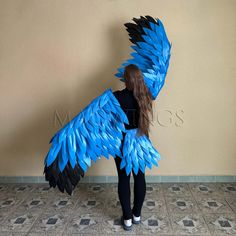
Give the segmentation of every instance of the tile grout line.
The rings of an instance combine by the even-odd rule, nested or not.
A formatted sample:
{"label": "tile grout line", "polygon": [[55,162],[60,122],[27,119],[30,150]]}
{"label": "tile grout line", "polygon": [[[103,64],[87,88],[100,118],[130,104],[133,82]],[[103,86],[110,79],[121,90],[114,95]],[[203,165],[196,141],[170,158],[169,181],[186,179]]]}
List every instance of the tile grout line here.
{"label": "tile grout line", "polygon": [[[43,209],[44,211],[43,207],[41,211],[39,214],[36,218],[34,222],[33,222],[31,227],[30,228],[26,233],[26,236],[27,236],[32,228],[40,217],[43,213]],[[27,199],[29,195],[27,195],[24,200],[26,200]],[[36,187],[34,190],[37,189]],[[33,183],[36,184],[38,183]],[[23,201],[22,202],[23,204]]]}
{"label": "tile grout line", "polygon": [[198,203],[195,197],[194,198],[194,193],[192,192],[190,187],[188,182],[187,186],[188,185],[190,191],[193,201],[195,201],[198,211],[201,216],[202,217],[205,224],[210,234],[210,236],[214,236],[213,235],[208,224],[207,223],[206,218],[205,220],[204,214],[200,208]]}
{"label": "tile grout line", "polygon": [[69,225],[70,221],[72,218],[74,214],[73,214],[78,202],[79,202],[80,199],[78,197],[77,201],[76,201],[74,206],[71,211],[72,212],[67,220],[67,221],[63,230],[60,236],[63,236],[65,231],[66,231],[66,227]]}
{"label": "tile grout line", "polygon": [[168,219],[171,227],[171,231],[174,232],[174,227],[172,223],[171,215],[170,214],[168,206],[167,208],[168,204],[167,206],[166,194],[165,193],[163,184],[161,184],[161,189],[164,199],[167,212]]}
{"label": "tile grout line", "polygon": [[[224,194],[223,197],[223,198],[228,205],[228,206],[236,216],[236,210],[234,210],[234,209],[229,202],[229,201],[225,196]],[[230,199],[232,198],[230,197],[229,197]]]}

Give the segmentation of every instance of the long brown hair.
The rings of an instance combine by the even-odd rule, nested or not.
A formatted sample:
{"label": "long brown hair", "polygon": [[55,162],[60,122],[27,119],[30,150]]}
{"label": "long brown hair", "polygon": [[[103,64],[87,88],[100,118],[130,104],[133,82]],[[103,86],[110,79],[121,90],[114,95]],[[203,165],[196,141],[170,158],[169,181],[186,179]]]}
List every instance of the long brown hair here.
{"label": "long brown hair", "polygon": [[150,125],[151,121],[149,115],[153,118],[153,112],[152,95],[149,90],[145,83],[142,72],[141,71],[137,66],[133,64],[129,64],[129,65],[125,67],[124,74],[125,83],[128,90],[132,90],[133,94],[136,99],[139,106],[139,116],[138,131],[138,135],[143,135],[149,136]]}

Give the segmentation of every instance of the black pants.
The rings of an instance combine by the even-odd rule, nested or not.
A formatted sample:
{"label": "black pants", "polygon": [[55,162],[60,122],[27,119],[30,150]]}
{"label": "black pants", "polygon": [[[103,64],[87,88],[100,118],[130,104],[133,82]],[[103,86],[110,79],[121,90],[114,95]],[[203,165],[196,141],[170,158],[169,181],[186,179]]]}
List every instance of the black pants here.
{"label": "black pants", "polygon": [[134,196],[133,207],[131,210],[130,195],[130,177],[131,173],[127,176],[126,174],[125,167],[122,169],[120,169],[120,164],[122,159],[118,156],[116,156],[115,161],[117,169],[118,175],[118,194],[123,213],[123,217],[125,220],[130,219],[132,219],[132,214],[137,217],[141,215],[141,211],[142,207],[145,197],[146,192],[146,188],[145,173],[143,173],[139,168],[139,171],[136,176],[132,169],[132,171],[134,180]]}

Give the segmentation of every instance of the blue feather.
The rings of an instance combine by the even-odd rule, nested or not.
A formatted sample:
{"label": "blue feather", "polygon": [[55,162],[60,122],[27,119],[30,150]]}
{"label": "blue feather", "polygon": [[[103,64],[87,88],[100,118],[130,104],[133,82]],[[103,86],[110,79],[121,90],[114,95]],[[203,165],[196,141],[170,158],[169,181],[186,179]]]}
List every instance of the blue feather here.
{"label": "blue feather", "polygon": [[69,158],[70,163],[73,169],[75,166],[76,162],[76,158],[75,151],[73,147],[73,142],[72,144],[73,140],[72,142],[72,136],[70,135],[67,140],[67,146],[69,154],[68,152],[67,155]]}
{"label": "blue feather", "polygon": [[134,174],[138,173],[139,168],[143,173],[145,172],[145,168],[146,166],[151,169],[153,164],[156,166],[158,166],[157,160],[158,161],[157,155],[158,153],[157,151],[153,146],[149,138],[145,135],[139,136],[138,138],[137,133],[138,129],[137,128],[133,129],[126,130],[126,134],[124,138],[124,142],[122,148],[122,153],[123,153],[121,157],[122,159],[120,168],[125,168],[127,176],[133,168]]}

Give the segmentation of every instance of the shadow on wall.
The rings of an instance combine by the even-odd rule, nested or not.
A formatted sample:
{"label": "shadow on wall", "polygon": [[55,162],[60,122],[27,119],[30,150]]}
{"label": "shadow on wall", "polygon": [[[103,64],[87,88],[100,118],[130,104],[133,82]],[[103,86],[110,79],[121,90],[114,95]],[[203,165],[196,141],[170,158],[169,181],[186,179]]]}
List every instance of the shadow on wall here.
{"label": "shadow on wall", "polygon": [[[47,103],[37,118],[38,119],[28,120],[27,127],[23,127],[19,130],[15,130],[14,138],[0,147],[3,159],[7,159],[6,164],[11,166],[15,166],[11,172],[8,171],[7,175],[21,175],[17,173],[22,173],[27,176],[36,175],[43,175],[44,159],[50,147],[49,142],[52,136],[70,120],[66,120],[60,127],[59,122],[55,124],[54,120],[55,112],[58,108],[65,110],[70,111],[70,119],[71,119],[76,115],[96,97],[103,93],[106,89],[110,88],[114,89],[121,82],[114,75],[117,71],[117,69],[122,63],[124,59],[128,59],[129,45],[127,38],[123,37],[121,29],[123,24],[121,22],[108,29],[107,34],[110,44],[108,45],[110,54],[105,63],[106,66],[98,71],[91,73],[86,83],[82,83],[76,90],[77,97],[76,101],[79,101],[73,106],[76,108],[69,107],[65,104],[68,104],[67,99],[67,94],[63,94],[60,101],[59,99],[56,104]],[[86,100],[82,95],[81,91],[86,91],[87,95]],[[40,164],[40,173],[34,173],[33,170],[37,169]],[[26,166],[32,168],[26,173]],[[60,114],[63,119],[65,118],[65,114]],[[20,172],[15,173],[16,168],[18,168]],[[93,47],[99,46],[98,44]]]}

